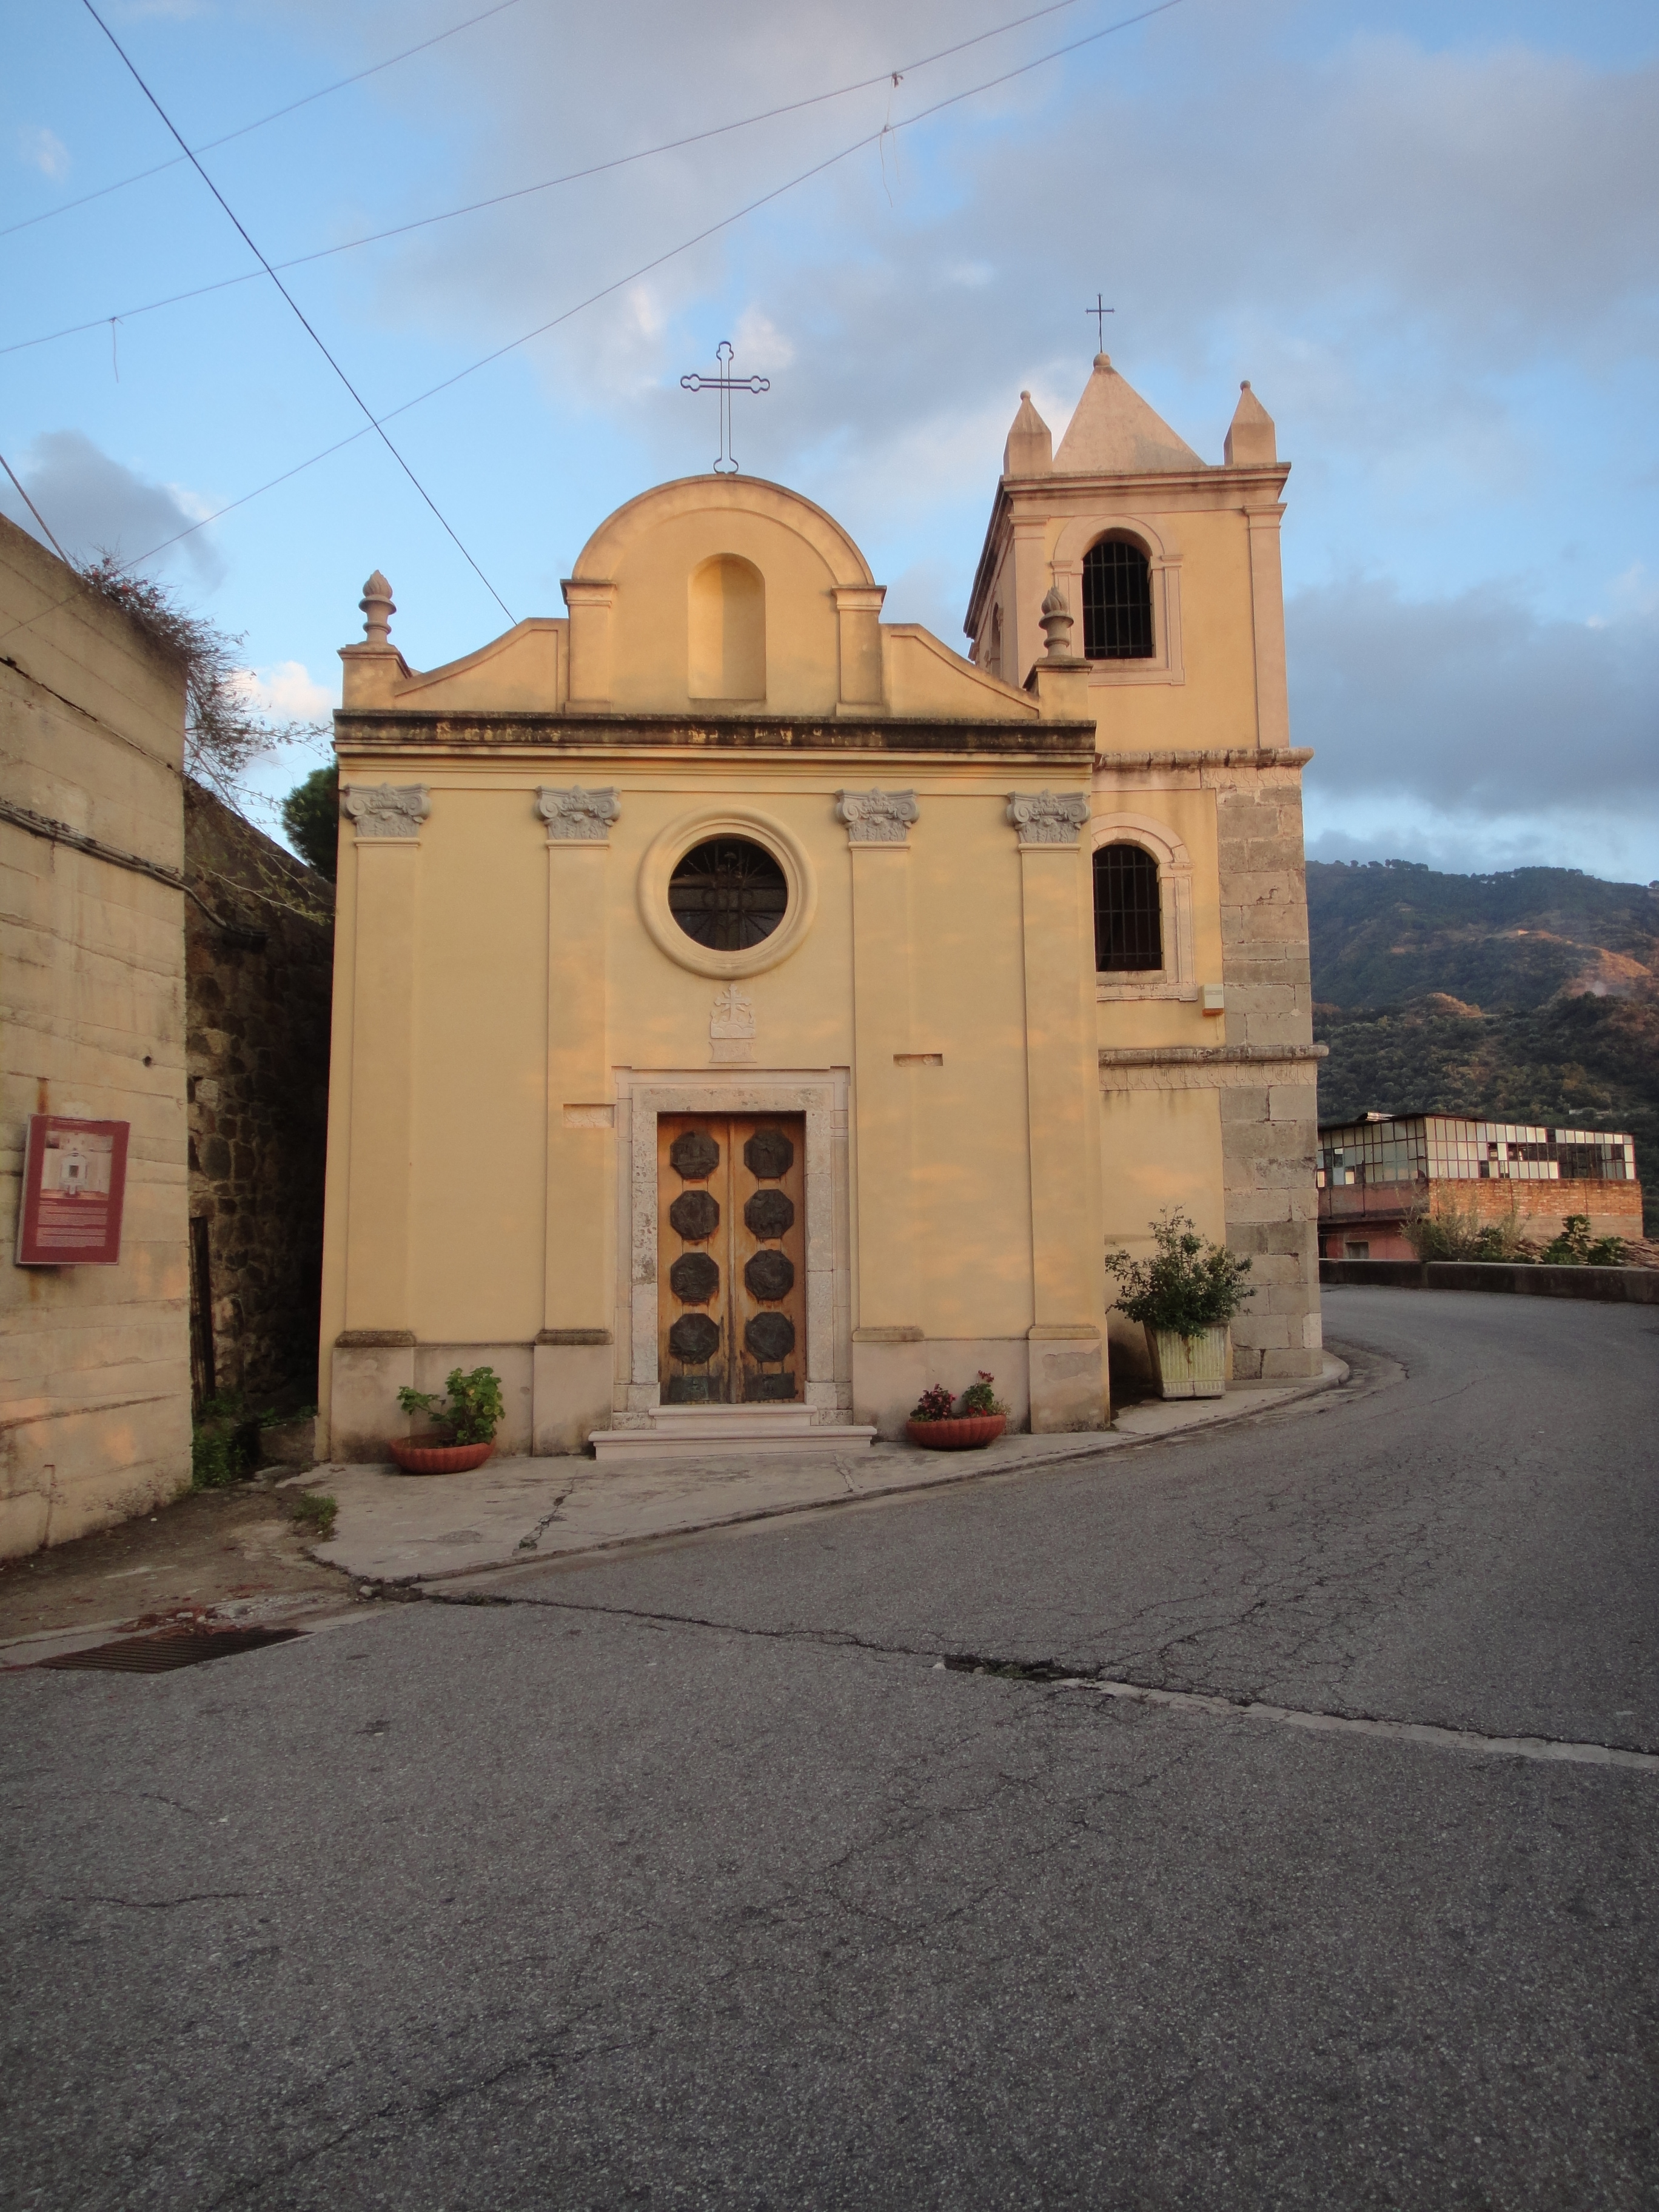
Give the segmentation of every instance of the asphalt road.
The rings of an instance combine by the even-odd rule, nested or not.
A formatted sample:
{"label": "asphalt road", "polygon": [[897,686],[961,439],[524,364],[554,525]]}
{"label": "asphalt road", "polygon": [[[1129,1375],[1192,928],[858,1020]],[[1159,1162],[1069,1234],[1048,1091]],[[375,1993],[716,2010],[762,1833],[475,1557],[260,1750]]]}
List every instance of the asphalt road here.
{"label": "asphalt road", "polygon": [[1327,1296],[1327,1333],[1355,1356],[1355,1381],[1332,1397],[1184,1443],[500,1579],[494,1603],[386,1605],[288,1646],[159,1678],[29,1673],[0,1680],[7,1866],[1,2204],[35,2208],[319,2209],[981,2207],[1418,2207],[1486,2212],[1659,2205],[1659,1769],[1572,1764],[1110,1700],[1095,1692],[937,1662],[1059,1667],[1319,1712],[1658,1752],[1659,1311],[1539,1300],[1343,1290]]}

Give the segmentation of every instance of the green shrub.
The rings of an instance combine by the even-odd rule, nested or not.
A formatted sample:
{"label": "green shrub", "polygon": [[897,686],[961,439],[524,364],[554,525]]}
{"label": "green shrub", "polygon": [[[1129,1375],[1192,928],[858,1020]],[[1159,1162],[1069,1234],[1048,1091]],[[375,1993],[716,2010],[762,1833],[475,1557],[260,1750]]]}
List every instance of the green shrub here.
{"label": "green shrub", "polygon": [[1483,1220],[1474,1191],[1462,1204],[1450,1191],[1437,1191],[1430,1207],[1416,1212],[1404,1223],[1404,1234],[1420,1261],[1472,1261],[1530,1265],[1540,1256],[1525,1233],[1517,1196],[1511,1198],[1508,1216],[1498,1221]]}
{"label": "green shrub", "polygon": [[303,1492],[292,1502],[292,1518],[303,1533],[319,1543],[327,1541],[331,1537],[337,1512],[337,1502],[331,1495]]}
{"label": "green shrub", "polygon": [[1589,1216],[1573,1213],[1565,1218],[1561,1232],[1544,1249],[1540,1256],[1545,1264],[1565,1265],[1620,1266],[1625,1256],[1625,1240],[1613,1235],[1593,1240]]}
{"label": "green shrub", "polygon": [[1236,1255],[1224,1246],[1205,1243],[1188,1217],[1179,1209],[1167,1209],[1162,1218],[1149,1224],[1157,1250],[1151,1259],[1133,1259],[1126,1249],[1107,1254],[1106,1267],[1121,1285],[1115,1304],[1131,1322],[1191,1339],[1209,1328],[1229,1323],[1254,1291],[1241,1279],[1251,1267],[1250,1258]]}
{"label": "green shrub", "polygon": [[985,1370],[977,1370],[977,1380],[963,1393],[962,1410],[965,1416],[1007,1415],[1009,1407],[995,1396],[994,1375]]}
{"label": "green shrub", "polygon": [[245,1479],[258,1463],[258,1424],[239,1395],[222,1394],[204,1400],[193,1418],[191,1442],[191,1480],[194,1489],[222,1488]]}
{"label": "green shrub", "polygon": [[491,1442],[504,1412],[500,1381],[494,1370],[485,1365],[471,1370],[453,1370],[447,1378],[445,1395],[422,1393],[405,1386],[398,1390],[398,1404],[406,1413],[426,1413],[450,1431],[453,1442],[460,1445]]}
{"label": "green shrub", "polygon": [[302,858],[331,882],[336,878],[339,823],[339,802],[337,763],[330,763],[313,771],[282,801],[281,817],[284,833]]}

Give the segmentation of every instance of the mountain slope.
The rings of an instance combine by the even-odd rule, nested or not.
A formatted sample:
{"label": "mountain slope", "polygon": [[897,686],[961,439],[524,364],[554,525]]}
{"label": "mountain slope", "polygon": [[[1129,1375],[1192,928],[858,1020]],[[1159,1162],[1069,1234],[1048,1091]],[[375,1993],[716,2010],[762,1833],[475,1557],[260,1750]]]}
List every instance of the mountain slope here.
{"label": "mountain slope", "polygon": [[1307,870],[1315,999],[1346,1006],[1397,1005],[1428,992],[1445,992],[1489,1011],[1540,1006],[1562,988],[1601,988],[1616,996],[1659,978],[1659,893],[1654,887],[1602,882],[1572,870],[1530,868],[1493,876],[1455,876],[1398,860],[1370,864],[1310,863]]}
{"label": "mountain slope", "polygon": [[1602,883],[1570,870],[1528,869],[1493,877],[1457,877],[1398,861],[1356,866],[1310,863],[1308,873],[1316,1037],[1330,1048],[1320,1074],[1320,1118],[1336,1121],[1376,1111],[1436,1112],[1629,1131],[1635,1136],[1650,1236],[1659,1231],[1659,896],[1648,887]]}

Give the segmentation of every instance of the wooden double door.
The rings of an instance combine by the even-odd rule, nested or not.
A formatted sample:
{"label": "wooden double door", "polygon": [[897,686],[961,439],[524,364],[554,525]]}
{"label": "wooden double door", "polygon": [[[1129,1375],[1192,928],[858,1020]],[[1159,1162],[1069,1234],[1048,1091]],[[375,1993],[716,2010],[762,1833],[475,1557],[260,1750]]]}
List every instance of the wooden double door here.
{"label": "wooden double door", "polygon": [[658,1123],[659,1386],[664,1404],[777,1402],[802,1400],[805,1376],[805,1116],[661,1115]]}

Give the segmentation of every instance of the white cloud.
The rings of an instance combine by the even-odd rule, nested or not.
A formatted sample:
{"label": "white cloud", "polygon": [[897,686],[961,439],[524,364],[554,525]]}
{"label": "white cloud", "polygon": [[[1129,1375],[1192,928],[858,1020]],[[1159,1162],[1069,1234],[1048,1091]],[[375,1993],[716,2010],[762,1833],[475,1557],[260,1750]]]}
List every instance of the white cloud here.
{"label": "white cloud", "polygon": [[1385,795],[1494,821],[1513,814],[1633,814],[1659,821],[1659,620],[1631,617],[1601,627],[1539,617],[1514,592],[1492,584],[1429,602],[1410,602],[1388,582],[1358,580],[1297,595],[1286,613],[1294,739],[1318,750],[1310,780],[1324,793]]}
{"label": "white cloud", "polygon": [[[146,478],[106,454],[81,431],[68,429],[40,434],[18,462],[19,476],[50,529],[72,559],[88,559],[106,550],[127,562],[164,549],[143,566],[155,568],[182,558],[191,568],[199,586],[210,590],[224,579],[224,563],[206,531],[179,538],[211,509],[195,492]],[[0,510],[35,536],[40,529],[9,483],[0,480]]]}
{"label": "white cloud", "polygon": [[54,182],[66,176],[71,166],[71,158],[67,148],[53,131],[44,126],[21,126],[15,134],[20,158]]}
{"label": "white cloud", "polygon": [[302,662],[289,659],[260,670],[237,671],[236,684],[242,698],[260,714],[277,721],[317,722],[327,720],[337,704],[337,695],[315,680]]}
{"label": "white cloud", "polygon": [[[1154,93],[1122,68],[1133,49],[1110,42],[902,137],[906,187],[894,207],[872,149],[652,275],[650,286],[669,330],[733,288],[795,344],[802,415],[857,438],[981,398],[988,380],[1013,381],[1040,331],[1058,360],[1087,364],[1089,327],[1047,273],[1091,264],[1090,240],[1107,209],[1117,349],[1221,381],[1243,351],[1313,428],[1390,455],[1400,471],[1454,464],[1489,483],[1516,460],[1488,391],[1492,373],[1573,350],[1589,357],[1659,343],[1659,67],[1616,71],[1521,47],[1428,52],[1402,39],[1352,39],[1322,56],[1285,53],[1230,14],[1205,9],[1144,34],[1162,76]],[[945,5],[910,8],[901,27],[872,0],[794,16],[741,0],[710,18],[644,0],[619,0],[602,15],[525,24],[510,79],[469,77],[469,57],[455,50],[459,115],[481,108],[472,181],[489,191],[569,166],[861,74],[961,29]],[[527,320],[526,302],[565,305],[882,123],[886,86],[410,240],[387,253],[378,301],[386,319],[448,325],[463,311],[503,337]],[[622,300],[587,311],[548,341],[545,358],[564,394],[625,414],[639,394],[609,377],[607,330],[629,314]],[[893,97],[894,120],[1054,41],[1050,24],[910,77]],[[617,73],[618,46],[651,65]]]}
{"label": "white cloud", "polygon": [[766,374],[791,367],[797,356],[794,345],[762,310],[751,305],[744,307],[734,327],[732,341],[736,358],[735,372]]}

